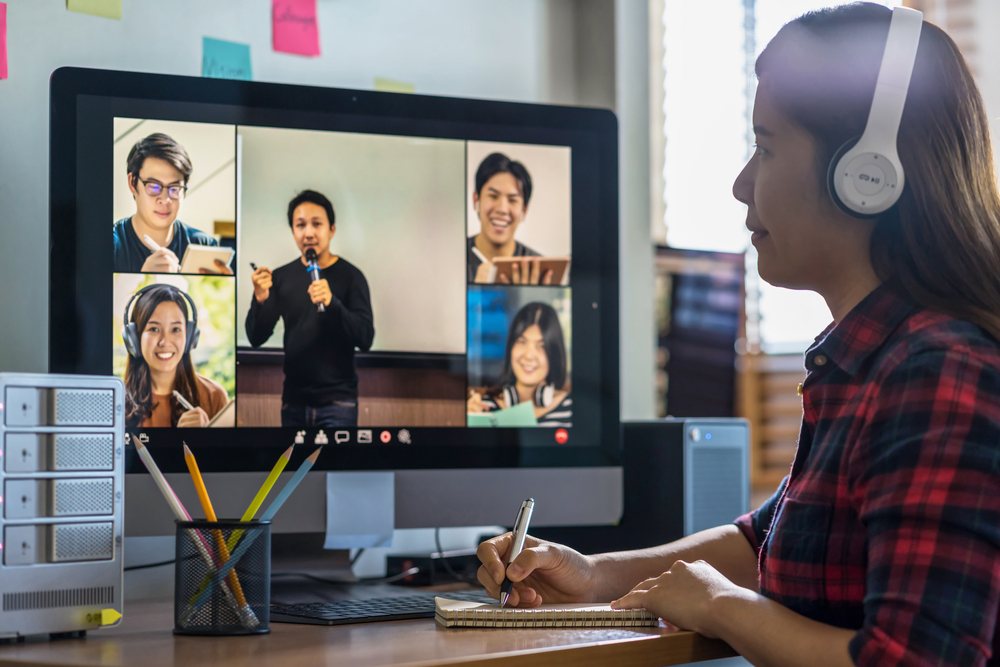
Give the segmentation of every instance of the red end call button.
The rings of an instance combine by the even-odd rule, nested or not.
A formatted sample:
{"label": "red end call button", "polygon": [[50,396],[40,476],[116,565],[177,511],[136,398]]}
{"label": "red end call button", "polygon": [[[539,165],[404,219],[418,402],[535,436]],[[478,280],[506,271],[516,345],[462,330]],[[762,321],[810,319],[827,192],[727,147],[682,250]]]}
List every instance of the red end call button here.
{"label": "red end call button", "polygon": [[558,444],[564,444],[568,441],[569,435],[567,431],[562,428],[558,428],[555,433],[555,439]]}
{"label": "red end call button", "polygon": [[387,444],[391,439],[391,434],[387,431],[382,431],[380,435],[380,439],[382,443]]}

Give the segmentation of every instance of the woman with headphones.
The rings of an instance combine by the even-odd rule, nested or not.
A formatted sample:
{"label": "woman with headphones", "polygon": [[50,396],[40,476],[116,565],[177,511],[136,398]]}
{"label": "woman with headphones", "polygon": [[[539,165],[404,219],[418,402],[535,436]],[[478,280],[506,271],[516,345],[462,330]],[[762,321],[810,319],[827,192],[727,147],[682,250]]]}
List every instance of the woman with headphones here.
{"label": "woman with headphones", "polygon": [[[122,335],[128,355],[124,380],[126,391],[126,424],[130,427],[202,427],[228,403],[228,393],[219,383],[195,372],[189,352],[197,346],[200,334],[197,323],[197,310],[193,301],[187,293],[167,284],[152,284],[141,289],[128,301],[123,318],[126,323]],[[175,391],[189,404],[188,408],[174,395]]]}
{"label": "woman with headphones", "polygon": [[728,524],[645,550],[591,556],[528,537],[524,551],[507,567],[510,534],[481,544],[479,579],[495,597],[506,572],[515,585],[511,600],[515,605],[612,600],[615,608],[646,608],[675,626],[722,639],[755,665],[986,665],[1000,662],[1000,326],[1000,210],[987,115],[973,78],[953,40],[913,10],[857,3],[804,15],[784,26],[757,59],[758,88],[752,117],[758,148],[732,186],[735,197],[746,205],[761,277],[774,285],[816,291],[824,297],[835,320],[806,352],[802,426],[794,463],[776,493],[757,510]]}
{"label": "woman with headphones", "polygon": [[539,426],[570,426],[572,419],[572,397],[562,388],[566,385],[567,365],[566,352],[562,329],[555,311],[551,306],[538,302],[532,302],[521,308],[512,321],[508,335],[500,384],[483,394],[473,391],[467,402],[468,412],[477,413],[509,408],[524,402],[532,403]]}

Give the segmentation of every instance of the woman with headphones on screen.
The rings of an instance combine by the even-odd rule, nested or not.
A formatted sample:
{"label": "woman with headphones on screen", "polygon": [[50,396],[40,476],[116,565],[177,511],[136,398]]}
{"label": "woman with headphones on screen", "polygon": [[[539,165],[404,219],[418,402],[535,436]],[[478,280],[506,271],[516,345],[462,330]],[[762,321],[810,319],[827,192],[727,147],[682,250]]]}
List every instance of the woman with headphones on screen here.
{"label": "woman with headphones on screen", "polygon": [[555,311],[550,305],[534,301],[521,308],[512,321],[508,335],[500,384],[482,395],[474,391],[467,402],[468,413],[477,413],[509,408],[524,402],[533,403],[538,426],[570,426],[572,418],[572,398],[564,388],[567,374],[566,351],[562,329]]}
{"label": "woman with headphones on screen", "polygon": [[[219,383],[195,372],[189,352],[197,346],[200,332],[197,326],[197,310],[193,301],[187,293],[167,284],[153,284],[140,289],[130,300],[125,309],[123,337],[128,354],[124,379],[127,400],[126,423],[129,427],[202,427],[228,403],[228,393]],[[175,390],[192,408],[188,409],[174,395]]]}
{"label": "woman with headphones on screen", "polygon": [[[723,639],[755,665],[1000,665],[997,627],[1000,584],[1000,211],[987,116],[973,78],[953,40],[913,10],[857,3],[804,15],[784,26],[757,59],[758,90],[752,118],[759,146],[733,185],[734,196],[749,207],[746,223],[758,252],[760,276],[775,286],[814,290],[824,297],[835,320],[806,352],[802,426],[794,463],[776,493],[757,510],[728,524],[645,550],[586,556],[564,546],[527,538],[526,548],[506,570],[515,585],[510,601],[515,605],[612,600],[615,608],[646,608],[673,625]],[[509,533],[481,544],[479,579],[495,597],[505,572]]]}

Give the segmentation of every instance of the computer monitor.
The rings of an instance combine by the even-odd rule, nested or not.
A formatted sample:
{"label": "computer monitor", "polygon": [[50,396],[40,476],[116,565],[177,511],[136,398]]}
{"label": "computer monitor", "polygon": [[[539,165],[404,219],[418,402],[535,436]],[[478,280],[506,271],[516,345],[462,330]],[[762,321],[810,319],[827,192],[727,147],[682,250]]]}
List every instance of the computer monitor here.
{"label": "computer monitor", "polygon": [[[274,525],[278,532],[323,532],[326,471],[395,471],[396,528],[508,524],[522,497],[537,498],[536,525],[610,523],[622,513],[619,395],[617,122],[611,111],[63,67],[51,79],[50,204],[50,372],[119,375],[127,384],[127,438],[143,440],[167,476],[185,474],[181,443],[194,449],[220,515],[238,516],[283,450],[297,442],[289,470],[321,445],[318,464]],[[129,535],[171,534],[172,519],[131,446],[127,455],[126,530]]]}

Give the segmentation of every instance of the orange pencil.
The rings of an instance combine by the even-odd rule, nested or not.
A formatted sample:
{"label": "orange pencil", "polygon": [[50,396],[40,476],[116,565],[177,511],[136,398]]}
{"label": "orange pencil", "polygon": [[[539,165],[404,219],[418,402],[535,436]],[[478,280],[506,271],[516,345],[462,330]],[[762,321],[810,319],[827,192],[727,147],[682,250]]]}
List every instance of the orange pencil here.
{"label": "orange pencil", "polygon": [[[189,447],[184,443],[184,453],[185,461],[192,477],[201,503],[206,515],[206,519],[210,522],[217,522],[217,518],[195,458]],[[231,570],[225,579],[228,583],[241,607],[246,607],[247,603],[235,571]],[[216,529],[212,531],[220,556],[221,564],[225,564],[229,559],[230,553],[220,530]]]}

